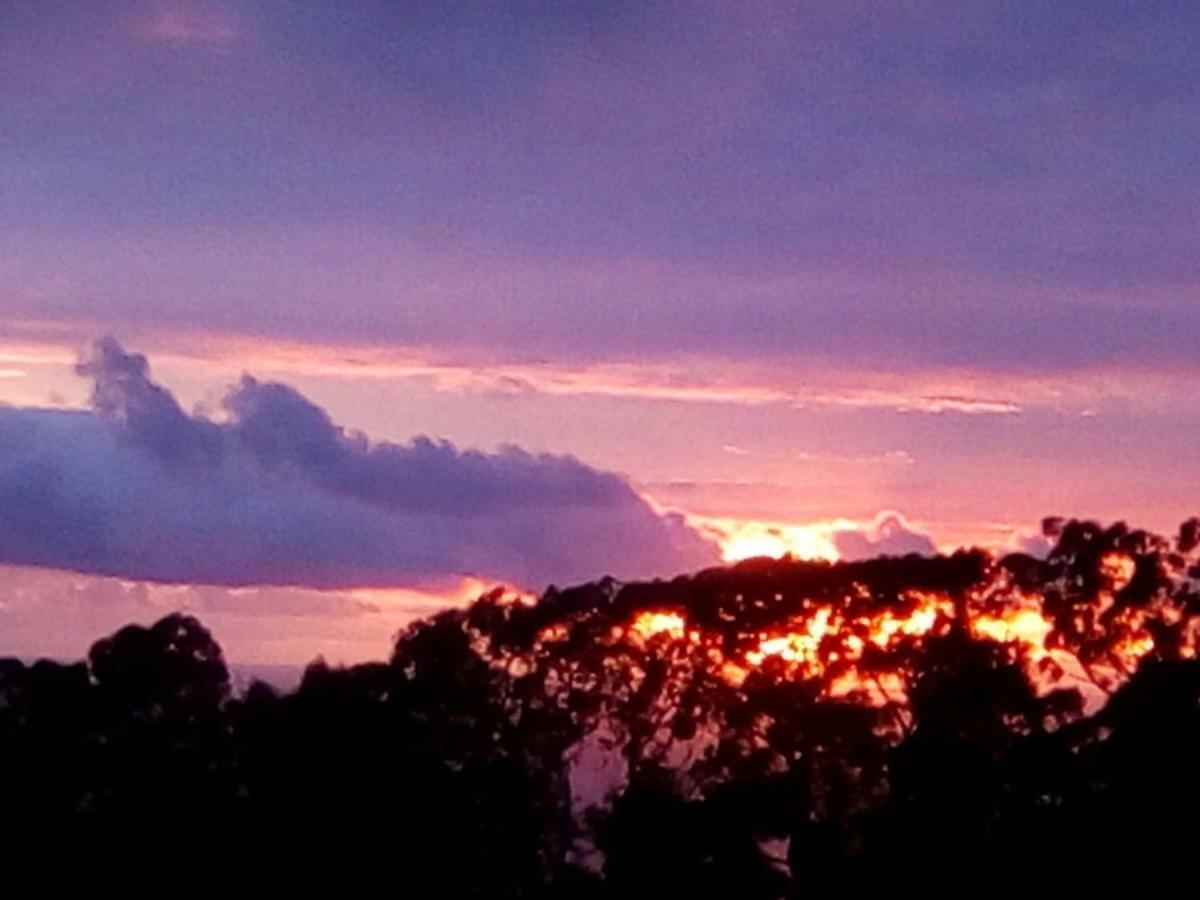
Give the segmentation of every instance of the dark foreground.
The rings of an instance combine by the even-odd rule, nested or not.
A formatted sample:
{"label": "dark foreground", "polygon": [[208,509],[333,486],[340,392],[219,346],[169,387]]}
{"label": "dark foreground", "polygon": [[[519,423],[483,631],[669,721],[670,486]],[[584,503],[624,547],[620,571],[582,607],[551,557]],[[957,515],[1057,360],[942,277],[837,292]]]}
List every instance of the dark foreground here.
{"label": "dark foreground", "polygon": [[976,891],[1001,882],[1034,886],[1186,871],[1200,832],[1200,663],[1196,659],[1200,526],[1188,522],[1176,538],[1074,522],[1050,525],[1058,545],[1048,560],[968,554],[839,565],[757,561],[662,583],[619,586],[608,581],[546,594],[534,607],[492,593],[470,607],[417,623],[399,635],[390,661],[344,669],[313,663],[296,692],[284,695],[260,683],[234,698],[221,650],[197,620],[175,614],[148,628],[130,626],[92,646],[87,663],[0,661],[0,844],[10,869],[41,867],[43,880],[68,872],[91,882],[153,880],[164,893],[215,881],[226,889],[264,878],[280,886],[333,877],[343,893],[368,878],[395,897],[606,897],[779,898],[887,884]]}

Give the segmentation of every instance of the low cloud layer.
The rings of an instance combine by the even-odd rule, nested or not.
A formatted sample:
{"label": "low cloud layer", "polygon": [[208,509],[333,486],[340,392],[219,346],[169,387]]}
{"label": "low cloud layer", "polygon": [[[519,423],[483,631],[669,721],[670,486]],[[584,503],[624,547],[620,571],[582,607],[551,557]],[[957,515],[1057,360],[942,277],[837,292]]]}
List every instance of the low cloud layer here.
{"label": "low cloud layer", "polygon": [[377,443],[333,424],[326,412],[286,385],[244,377],[225,397],[222,416],[212,419],[184,412],[170,392],[150,380],[147,360],[106,338],[78,371],[93,381],[91,411],[0,408],[0,561],[157,581],[228,585],[277,584],[323,587],[424,584],[452,575],[476,574],[536,588],[609,574],[641,577],[693,569],[716,561],[718,549],[675,515],[657,513],[620,476],[593,470],[573,458],[532,454],[512,446],[493,453],[460,450],[448,443],[419,436],[407,444]]}

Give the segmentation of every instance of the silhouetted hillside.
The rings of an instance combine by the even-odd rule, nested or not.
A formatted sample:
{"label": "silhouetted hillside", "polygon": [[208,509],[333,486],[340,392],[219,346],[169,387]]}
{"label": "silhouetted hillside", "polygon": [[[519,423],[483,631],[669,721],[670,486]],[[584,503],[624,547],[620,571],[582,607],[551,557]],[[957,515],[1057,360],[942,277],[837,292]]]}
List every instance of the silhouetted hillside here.
{"label": "silhouetted hillside", "polygon": [[600,582],[548,593],[530,606],[497,590],[470,606],[414,623],[398,636],[391,660],[348,668],[311,664],[291,694],[259,682],[235,698],[221,650],[199,622],[177,613],[148,628],[132,625],[93,645],[86,663],[0,661],[0,840],[16,861],[52,856],[130,878],[148,861],[188,860],[205,877],[257,875],[282,884],[315,875],[378,876],[402,896],[775,898],[876,884],[949,885],[987,873],[1036,872],[1064,880],[1184,857],[1200,834],[1193,817],[1200,801],[1199,522],[1193,519],[1171,540],[1125,527],[1049,520],[1054,547],[1048,559],[968,553],[838,564],[756,560],[655,584]]}

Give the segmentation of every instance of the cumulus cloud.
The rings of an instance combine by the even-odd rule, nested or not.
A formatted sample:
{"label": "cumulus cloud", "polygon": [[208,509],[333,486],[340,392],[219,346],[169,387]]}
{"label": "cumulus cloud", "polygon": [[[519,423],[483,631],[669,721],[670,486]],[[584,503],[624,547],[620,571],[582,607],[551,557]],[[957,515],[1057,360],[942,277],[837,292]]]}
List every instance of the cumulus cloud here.
{"label": "cumulus cloud", "polygon": [[902,556],[914,553],[925,556],[937,555],[937,547],[930,536],[916,529],[899,513],[886,512],[880,514],[872,526],[861,529],[848,529],[835,532],[832,536],[832,541],[840,559],[850,561],[862,560],[882,556]]}
{"label": "cumulus cloud", "polygon": [[220,418],[187,414],[169,391],[151,380],[147,361],[107,338],[77,370],[93,382],[91,410],[0,409],[0,562],[57,568],[145,580],[229,585],[274,584],[326,587],[421,584],[453,574],[476,574],[533,587],[585,579],[609,572],[620,577],[641,577],[696,568],[717,560],[717,549],[678,516],[656,512],[618,475],[597,471],[570,457],[531,454],[513,446],[485,454],[421,436],[406,444],[375,442],[336,425],[325,411],[288,386],[245,377],[227,393]]}
{"label": "cumulus cloud", "polygon": [[1054,545],[1052,540],[1044,532],[1018,531],[1011,536],[1006,549],[1041,559],[1048,557]]}

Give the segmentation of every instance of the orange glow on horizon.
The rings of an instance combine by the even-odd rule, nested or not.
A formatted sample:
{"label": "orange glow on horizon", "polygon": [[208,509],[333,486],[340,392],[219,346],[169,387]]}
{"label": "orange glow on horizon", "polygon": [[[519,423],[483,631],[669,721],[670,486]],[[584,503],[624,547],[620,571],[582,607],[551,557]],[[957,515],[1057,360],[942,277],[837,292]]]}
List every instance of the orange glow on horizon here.
{"label": "orange glow on horizon", "polygon": [[[636,615],[628,631],[640,641],[659,636],[709,648],[703,665],[731,687],[741,687],[751,674],[771,663],[783,668],[773,670],[789,678],[825,680],[824,694],[831,699],[855,696],[873,705],[905,701],[905,680],[900,671],[860,669],[867,650],[892,651],[911,641],[948,634],[960,609],[949,595],[911,590],[902,596],[900,607],[855,614],[851,612],[853,597],[842,603],[825,603],[790,620],[781,628],[757,633],[748,649],[729,657],[711,649],[715,645],[679,610],[647,610]],[[1055,688],[1063,677],[1076,682],[1089,679],[1089,671],[1071,652],[1046,647],[1054,626],[1043,612],[1040,597],[1010,589],[988,597],[988,611],[979,607],[984,597],[974,597],[965,604],[969,633],[977,639],[1014,646],[1035,690],[1042,692]],[[1136,628],[1114,648],[1115,664],[1132,669],[1155,645],[1146,631]],[[1058,663],[1059,675],[1048,675],[1037,665],[1048,658]]]}
{"label": "orange glow on horizon", "polygon": [[767,522],[712,519],[703,523],[719,542],[724,562],[733,562],[762,557],[778,559],[788,556],[798,559],[836,562],[839,556],[831,538],[833,531],[841,527],[854,527],[853,523],[844,522],[795,525]]}
{"label": "orange glow on horizon", "polygon": [[[824,677],[831,664],[852,665],[862,659],[868,643],[882,650],[891,649],[906,638],[919,638],[933,632],[939,623],[953,614],[953,604],[946,597],[914,591],[905,595],[904,600],[912,605],[910,611],[901,615],[886,609],[874,614],[850,616],[830,606],[819,607],[811,615],[795,621],[795,628],[780,632],[761,635],[756,647],[744,654],[744,664],[751,669],[760,667],[770,658],[779,659],[790,676]],[[829,688],[831,696],[848,693],[856,678],[850,670],[839,676]]]}

